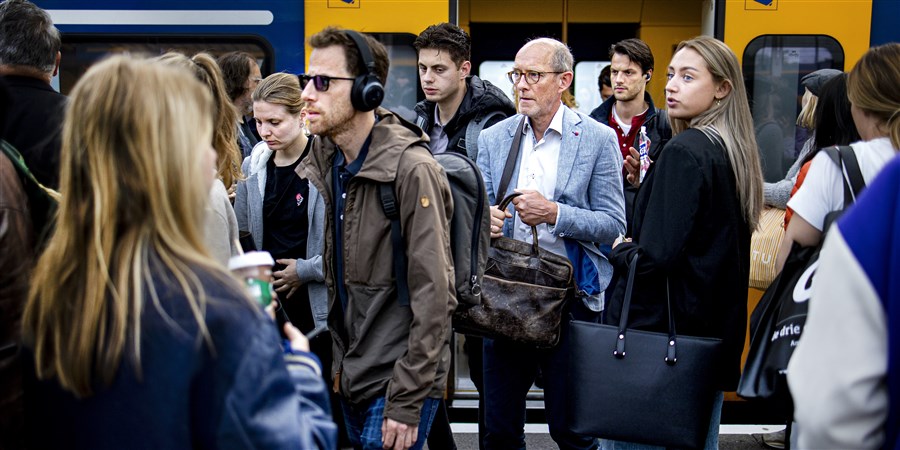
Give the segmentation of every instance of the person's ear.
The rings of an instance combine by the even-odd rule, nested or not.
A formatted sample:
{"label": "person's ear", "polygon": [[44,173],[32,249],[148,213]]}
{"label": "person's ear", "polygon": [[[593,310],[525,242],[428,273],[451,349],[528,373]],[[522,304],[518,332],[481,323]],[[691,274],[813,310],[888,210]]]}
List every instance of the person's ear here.
{"label": "person's ear", "polygon": [[52,75],[54,77],[58,75],[58,73],[61,61],[61,53],[62,52],[58,51],[55,58],[55,63]]}
{"label": "person's ear", "polygon": [[559,86],[561,91],[568,90],[571,85],[573,80],[574,74],[570,71],[562,73],[559,77]]}
{"label": "person's ear", "polygon": [[730,94],[732,90],[732,86],[730,81],[725,80],[719,84],[716,90],[716,94],[715,95],[716,99],[720,100],[726,97]]}
{"label": "person's ear", "polygon": [[644,73],[644,77],[646,82],[648,82],[651,80],[652,74],[652,69]]}
{"label": "person's ear", "polygon": [[461,77],[464,78],[468,77],[471,71],[471,62],[467,60],[461,64],[461,65],[459,69],[460,71]]}

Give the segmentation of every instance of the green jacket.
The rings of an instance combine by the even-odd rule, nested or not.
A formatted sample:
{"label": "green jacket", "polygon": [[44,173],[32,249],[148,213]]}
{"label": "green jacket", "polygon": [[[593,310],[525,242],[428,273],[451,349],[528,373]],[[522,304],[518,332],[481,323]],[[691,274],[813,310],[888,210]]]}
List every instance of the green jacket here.
{"label": "green jacket", "polygon": [[[325,281],[328,288],[329,324],[334,340],[334,358],[332,373],[337,379],[335,386],[350,403],[361,404],[382,395],[386,397],[385,417],[407,424],[418,424],[421,407],[426,397],[439,398],[443,396],[450,364],[451,317],[456,305],[452,259],[449,243],[449,222],[453,206],[449,185],[442,168],[431,155],[427,147],[428,139],[418,128],[400,119],[387,109],[379,108],[374,112],[379,118],[372,130],[369,151],[360,171],[349,183],[344,213],[343,256],[344,278],[348,294],[347,311],[341,314],[341,305],[335,289],[334,215],[332,164],[337,147],[329,138],[315,137],[310,152],[298,168],[322,194],[326,207],[324,262]],[[392,264],[391,225],[382,208],[379,192],[380,183],[393,183],[398,201],[408,263],[409,306],[399,306]]]}

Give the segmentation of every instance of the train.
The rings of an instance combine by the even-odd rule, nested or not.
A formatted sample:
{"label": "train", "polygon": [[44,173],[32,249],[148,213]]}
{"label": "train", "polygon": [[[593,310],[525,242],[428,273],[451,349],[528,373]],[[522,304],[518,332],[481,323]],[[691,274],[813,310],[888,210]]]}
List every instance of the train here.
{"label": "train", "polygon": [[[309,52],[306,39],[326,26],[335,25],[371,34],[386,45],[391,61],[384,106],[410,118],[416,102],[425,98],[419,86],[413,42],[416,35],[429,25],[442,22],[456,23],[469,32],[473,41],[472,72],[504,89],[512,98],[512,86],[506,78],[517,50],[530,38],[550,36],[569,44],[576,58],[573,92],[578,109],[587,113],[600,103],[596,76],[609,61],[608,47],[621,39],[636,37],[646,41],[655,55],[655,69],[647,90],[660,105],[664,95],[666,65],[680,41],[703,33],[723,40],[736,54],[741,62],[756,125],[775,121],[784,131],[780,148],[761,155],[768,168],[767,182],[783,176],[799,149],[803,132],[794,126],[803,92],[801,76],[824,67],[848,71],[870,46],[900,40],[900,30],[893,24],[900,15],[900,2],[893,0],[358,0],[258,0],[253,2],[229,0],[34,0],[37,5],[48,11],[63,37],[61,65],[53,87],[66,94],[89,66],[109,53],[125,52],[155,55],[172,49],[189,54],[204,50],[215,55],[234,50],[246,51],[257,59],[264,75],[275,72],[303,73]],[[457,335],[448,398],[452,416],[472,419],[477,395],[468,373],[465,355],[461,350],[464,337]],[[728,392],[722,422],[767,423],[765,414]],[[529,395],[529,413],[540,414],[541,390],[535,386]],[[748,312],[753,310],[763,291],[749,289]]]}

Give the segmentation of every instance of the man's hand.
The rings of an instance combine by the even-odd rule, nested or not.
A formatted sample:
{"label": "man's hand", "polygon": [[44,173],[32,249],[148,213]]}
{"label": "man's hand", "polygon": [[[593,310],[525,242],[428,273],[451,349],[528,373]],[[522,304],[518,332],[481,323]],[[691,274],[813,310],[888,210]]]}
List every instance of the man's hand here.
{"label": "man's hand", "polygon": [[629,147],[629,155],[625,157],[624,165],[626,172],[626,180],[636,188],[640,187],[640,153],[633,147]]}
{"label": "man's hand", "polygon": [[535,226],[544,223],[555,225],[557,216],[558,206],[557,204],[546,199],[540,192],[533,190],[528,190],[516,189],[515,191],[523,194],[515,197],[512,201],[519,216],[523,223],[530,226]]}
{"label": "man's hand", "polygon": [[276,292],[281,293],[287,292],[285,299],[286,298],[291,298],[294,294],[302,285],[302,284],[296,272],[296,259],[278,259],[276,263],[287,265],[284,269],[273,273],[274,282],[273,283]]}
{"label": "man's hand", "polygon": [[418,426],[401,423],[388,418],[384,418],[382,426],[382,440],[384,449],[402,450],[406,450],[413,446],[417,441],[418,435]]}
{"label": "man's hand", "polygon": [[507,210],[502,211],[495,205],[490,207],[491,219],[491,238],[497,238],[502,236],[502,231],[503,223],[506,218],[511,218],[512,214]]}

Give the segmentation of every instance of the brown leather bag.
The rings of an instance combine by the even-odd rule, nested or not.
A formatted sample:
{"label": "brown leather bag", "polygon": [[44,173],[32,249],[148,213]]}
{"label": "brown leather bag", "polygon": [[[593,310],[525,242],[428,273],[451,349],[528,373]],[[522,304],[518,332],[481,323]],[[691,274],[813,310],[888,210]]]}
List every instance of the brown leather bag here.
{"label": "brown leather bag", "polygon": [[[534,345],[538,347],[553,347],[558,343],[564,308],[568,299],[574,297],[575,287],[573,268],[567,257],[539,248],[536,228],[532,227],[532,244],[505,237],[492,239],[482,285],[481,303],[470,307],[459,306],[453,317],[453,325],[458,332],[492,338],[501,338]],[[518,157],[520,141],[524,125],[524,118],[519,126],[510,151],[498,191],[500,195],[504,194]],[[503,199],[498,206],[501,210],[505,210],[514,197],[522,194],[513,193]]]}

